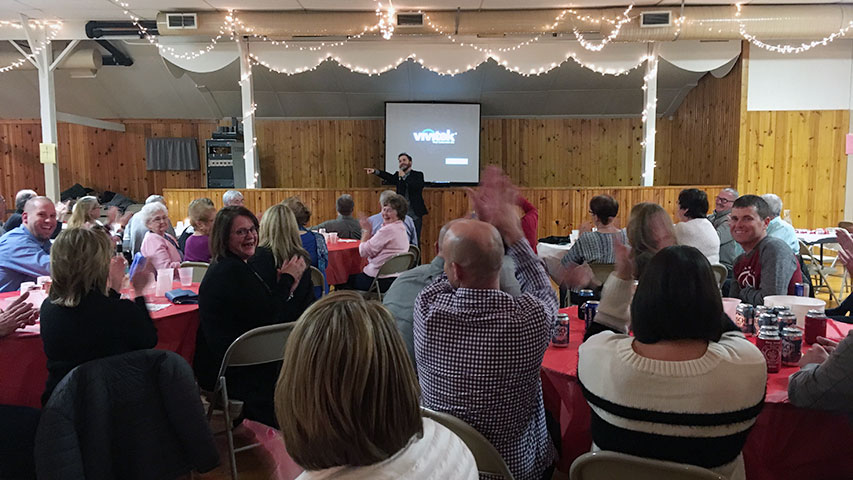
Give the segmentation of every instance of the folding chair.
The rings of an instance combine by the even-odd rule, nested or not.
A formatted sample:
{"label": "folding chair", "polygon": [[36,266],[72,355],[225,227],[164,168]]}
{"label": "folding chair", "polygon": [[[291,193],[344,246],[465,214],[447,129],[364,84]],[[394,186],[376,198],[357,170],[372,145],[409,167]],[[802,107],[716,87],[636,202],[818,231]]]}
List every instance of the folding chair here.
{"label": "folding chair", "polygon": [[364,295],[367,297],[371,297],[375,291],[379,301],[382,302],[382,292],[379,283],[380,278],[399,273],[409,270],[412,266],[414,261],[414,254],[410,252],[398,254],[388,259],[380,268],[373,282]]}
{"label": "folding chair", "polygon": [[800,254],[803,258],[806,269],[810,277],[818,278],[818,283],[813,282],[815,292],[824,287],[829,293],[830,299],[839,304],[840,302],[831,287],[826,277],[833,268],[825,267],[815,258],[810,249],[802,240],[799,240],[800,250]]}
{"label": "folding chair", "polygon": [[429,418],[444,426],[456,434],[470,449],[475,459],[478,470],[481,474],[500,476],[507,480],[514,479],[501,455],[491,443],[479,432],[465,422],[449,414],[420,407],[422,417]]}
{"label": "folding chair", "polygon": [[208,422],[212,417],[214,409],[221,406],[224,415],[230,466],[232,480],[237,480],[236,453],[256,447],[261,443],[248,445],[235,449],[234,445],[232,420],[229,408],[231,403],[228,396],[227,383],[225,373],[228,368],[266,364],[282,360],[287,339],[296,323],[288,323],[259,327],[251,330],[238,337],[229,347],[226,352],[221,365],[214,390],[210,395],[210,408],[208,412]]}
{"label": "folding chair", "polygon": [[317,267],[310,266],[311,278],[313,287],[320,287],[321,292],[321,296],[326,295],[325,279],[321,271]]}
{"label": "folding chair", "polygon": [[724,265],[717,263],[713,263],[715,264],[711,264],[711,267],[720,288],[721,288],[727,277],[728,273],[728,269]]}
{"label": "folding chair", "polygon": [[569,476],[570,480],[604,480],[628,478],[635,480],[726,480],[723,476],[712,471],[698,466],[645,458],[609,451],[586,453],[577,458],[571,465]]}
{"label": "folding chair", "polygon": [[185,261],[180,264],[181,268],[188,267],[193,268],[192,281],[195,283],[200,283],[203,279],[209,267],[209,263],[201,262]]}
{"label": "folding chair", "polygon": [[599,283],[603,285],[606,281],[608,277],[615,267],[615,264],[603,264],[591,263],[589,264],[594,274],[596,279]]}
{"label": "folding chair", "polygon": [[409,248],[409,252],[413,254],[415,256],[414,257],[411,268],[413,268],[418,265],[420,264],[421,256],[419,247],[415,245],[410,245]]}

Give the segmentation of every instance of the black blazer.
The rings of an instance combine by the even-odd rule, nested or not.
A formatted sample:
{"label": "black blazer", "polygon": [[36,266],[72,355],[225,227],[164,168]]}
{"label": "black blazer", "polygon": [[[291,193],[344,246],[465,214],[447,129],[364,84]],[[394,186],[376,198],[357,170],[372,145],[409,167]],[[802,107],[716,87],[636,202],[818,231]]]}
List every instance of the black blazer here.
{"label": "black blazer", "polygon": [[378,169],[374,172],[383,180],[383,184],[388,185],[396,185],[396,190],[398,194],[408,197],[410,203],[409,207],[418,217],[428,214],[423,198],[423,189],[425,184],[423,172],[411,170],[406,178],[402,179],[395,173],[389,173]]}
{"label": "black blazer", "polygon": [[134,301],[122,300],[117,292],[110,290],[109,297],[93,290],[75,307],[56,306],[48,299],[43,302],[40,313],[41,333],[49,373],[42,399],[42,405],[46,404],[55,387],[72,369],[81,364],[96,359],[141,349],[153,348],[158,341],[157,333],[145,304],[144,297],[137,297]]}

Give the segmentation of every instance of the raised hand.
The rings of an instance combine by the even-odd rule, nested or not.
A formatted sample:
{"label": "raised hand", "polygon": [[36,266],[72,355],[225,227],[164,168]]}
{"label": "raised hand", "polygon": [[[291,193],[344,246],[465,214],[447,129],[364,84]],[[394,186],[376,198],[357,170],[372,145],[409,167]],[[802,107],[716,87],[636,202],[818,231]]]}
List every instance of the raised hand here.
{"label": "raised hand", "polygon": [[518,199],[518,190],[500,168],[491,165],[485,171],[478,190],[467,189],[473,209],[480,220],[490,223],[498,230],[506,244],[512,245],[524,237],[519,217],[515,213],[515,209]]}
{"label": "raised hand", "polygon": [[142,296],[144,288],[151,282],[155,269],[152,263],[148,262],[146,258],[141,258],[130,280],[132,286],[136,293],[136,296]]}
{"label": "raised hand", "polygon": [[109,270],[108,281],[109,287],[117,292],[121,292],[124,281],[125,272],[127,264],[126,259],[120,255],[116,255],[111,260]]}
{"label": "raised hand", "polygon": [[24,302],[29,296],[29,292],[26,292],[10,303],[6,310],[0,313],[0,337],[10,334],[19,328],[34,324],[39,312],[30,304]]}
{"label": "raised hand", "polygon": [[613,235],[613,247],[615,260],[614,271],[613,273],[619,278],[623,280],[629,280],[633,279],[633,263],[631,259],[631,248],[623,243],[618,235]]}
{"label": "raised hand", "polygon": [[366,168],[364,169],[367,174],[374,174],[376,170],[377,169],[371,168]]}
{"label": "raised hand", "polygon": [[589,265],[585,263],[580,265],[573,262],[563,266],[561,273],[560,284],[570,288],[586,288],[594,284],[596,281],[594,273]]}
{"label": "raised hand", "polygon": [[294,255],[292,258],[284,262],[282,266],[277,270],[279,277],[284,274],[287,274],[291,276],[295,279],[294,285],[298,283],[303,274],[307,268],[305,260],[302,256]]}

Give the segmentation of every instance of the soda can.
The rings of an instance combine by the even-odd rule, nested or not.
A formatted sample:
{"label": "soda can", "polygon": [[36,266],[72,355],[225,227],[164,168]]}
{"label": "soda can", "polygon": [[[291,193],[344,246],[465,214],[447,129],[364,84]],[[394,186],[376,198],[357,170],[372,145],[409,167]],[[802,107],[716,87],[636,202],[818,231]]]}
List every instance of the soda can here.
{"label": "soda can", "polygon": [[782,353],[782,340],[778,333],[778,328],[766,326],[761,328],[756,343],[756,345],[765,357],[768,373],[776,373],[781,369]]}
{"label": "soda can", "polygon": [[780,331],[784,331],[785,327],[791,327],[796,326],[796,315],[789,311],[782,311],[777,316],[777,321]]}
{"label": "soda can", "polygon": [[600,301],[588,301],[585,305],[585,316],[586,328],[588,328],[593,322],[595,318]]}
{"label": "soda can", "polygon": [[578,317],[582,320],[586,320],[585,316],[586,300],[583,299],[591,299],[595,296],[593,290],[589,289],[582,289],[578,292],[578,296],[581,297],[581,303],[578,309]]}
{"label": "soda can", "polygon": [[772,307],[772,312],[777,315],[781,313],[787,312],[791,312],[792,310],[790,306],[784,305],[778,305],[780,306],[776,306]]}
{"label": "soda can", "polygon": [[763,313],[757,316],[757,327],[759,328],[767,326],[778,326],[777,317],[774,313]]}
{"label": "soda can", "polygon": [[563,348],[568,347],[569,343],[569,315],[565,313],[558,313],[556,317],[556,324],[552,340],[552,346]]}
{"label": "soda can", "polygon": [[786,366],[797,366],[802,356],[802,347],[803,333],[798,327],[788,327],[783,329],[782,334],[782,364]]}
{"label": "soda can", "polygon": [[[761,305],[755,305],[754,310],[754,318],[756,321],[756,323],[759,318],[761,314],[768,313],[773,313],[773,312],[772,308],[767,306]],[[756,326],[756,331],[758,327],[756,324]]]}
{"label": "soda can", "polygon": [[741,330],[745,334],[755,334],[753,314],[754,310],[754,305],[742,303],[737,305],[734,322]]}
{"label": "soda can", "polygon": [[806,344],[811,344],[815,343],[818,336],[826,337],[827,318],[823,310],[809,310],[804,320],[804,334],[803,338]]}
{"label": "soda can", "polygon": [[796,296],[800,296],[801,297],[806,296],[804,283],[799,282],[794,284],[794,292]]}

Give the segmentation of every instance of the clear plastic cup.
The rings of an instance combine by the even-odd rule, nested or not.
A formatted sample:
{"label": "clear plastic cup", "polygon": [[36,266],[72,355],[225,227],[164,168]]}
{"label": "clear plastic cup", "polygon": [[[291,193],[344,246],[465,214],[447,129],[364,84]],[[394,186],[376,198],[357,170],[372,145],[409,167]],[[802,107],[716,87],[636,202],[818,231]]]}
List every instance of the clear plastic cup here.
{"label": "clear plastic cup", "polygon": [[334,245],[338,243],[338,233],[336,232],[331,232],[327,235],[329,235],[329,243]]}
{"label": "clear plastic cup", "polygon": [[173,278],[174,276],[174,272],[172,268],[168,268],[164,269],[157,269],[157,275],[155,295],[158,297],[164,297],[166,293],[172,289]]}
{"label": "clear plastic cup", "polygon": [[179,269],[179,275],[181,286],[186,287],[191,286],[193,278],[193,267],[183,267]]}

